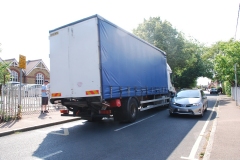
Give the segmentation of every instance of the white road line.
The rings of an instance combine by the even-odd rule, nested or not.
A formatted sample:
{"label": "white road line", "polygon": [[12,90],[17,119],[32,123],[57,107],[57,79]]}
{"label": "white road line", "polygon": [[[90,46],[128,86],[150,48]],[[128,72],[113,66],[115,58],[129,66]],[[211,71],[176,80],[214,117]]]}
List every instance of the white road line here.
{"label": "white road line", "polygon": [[[52,128],[52,129],[46,131],[40,130],[36,130],[36,132],[44,133],[49,134],[61,135],[65,136],[69,135],[69,133],[68,126],[64,124],[62,128],[63,128],[63,132],[64,133],[58,133],[56,130],[56,128]],[[58,129],[58,131],[61,131],[62,129]]]}
{"label": "white road line", "polygon": [[152,117],[156,115],[157,114],[151,116],[136,122],[128,125],[124,127],[114,130],[114,131],[118,131],[133,125],[143,121]]}
{"label": "white road line", "polygon": [[69,133],[68,128],[63,128],[64,132],[64,133],[50,132],[52,134],[61,135],[65,136],[69,135]]}
{"label": "white road line", "polygon": [[203,136],[207,126],[209,122],[211,117],[212,117],[212,115],[215,110],[216,105],[218,101],[218,98],[217,101],[216,101],[212,111],[206,122],[203,127],[198,137],[193,146],[189,156],[187,157],[185,157],[181,156],[182,159],[189,159],[193,160],[196,158],[194,158],[196,154],[200,144],[202,137]]}
{"label": "white road line", "polygon": [[63,151],[59,150],[61,151],[58,151],[54,153],[47,155],[41,158],[42,159],[48,158],[57,154],[61,153]]}
{"label": "white road line", "polygon": [[218,115],[219,111],[219,107],[217,107],[216,111],[217,109],[217,112],[216,117],[213,122],[213,124],[210,135],[207,146],[205,152],[203,159],[204,160],[208,160],[210,159],[210,155],[211,153],[214,140],[215,130],[216,132],[217,122],[219,117]]}

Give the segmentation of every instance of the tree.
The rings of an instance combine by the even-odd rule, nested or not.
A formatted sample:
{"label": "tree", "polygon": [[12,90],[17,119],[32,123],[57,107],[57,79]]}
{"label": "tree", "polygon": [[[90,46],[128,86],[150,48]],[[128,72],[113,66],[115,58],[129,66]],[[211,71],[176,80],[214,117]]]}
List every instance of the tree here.
{"label": "tree", "polygon": [[191,55],[192,57],[188,60],[189,62],[187,66],[183,69],[181,73],[175,81],[176,85],[182,88],[192,88],[196,86],[197,78],[202,76],[205,77],[211,78],[212,76],[212,67],[213,67],[209,61],[202,58],[204,54],[205,50],[205,47],[195,42],[190,41],[186,41],[185,44],[184,50],[186,50],[188,52],[192,53]]}
{"label": "tree", "polygon": [[193,87],[195,84],[198,77],[208,75],[206,76],[211,77],[211,73],[204,65],[208,63],[202,60],[202,56],[204,48],[198,43],[194,40],[187,40],[184,36],[184,34],[177,31],[177,29],[173,28],[170,22],[166,21],[161,21],[160,17],[150,17],[149,20],[144,19],[144,22],[135,29],[133,31],[134,34],[166,52],[167,57],[167,61],[173,71],[174,76],[175,87]]}
{"label": "tree", "polygon": [[[7,80],[8,82],[10,78],[10,73],[8,68],[9,66],[9,64],[8,63],[0,62],[0,84],[4,84]],[[1,53],[1,49],[0,47],[0,51]],[[1,47],[1,42],[0,45]],[[1,89],[1,85],[0,87]]]}
{"label": "tree", "polygon": [[9,82],[10,77],[10,73],[8,68],[9,66],[9,64],[4,62],[0,62],[0,84],[5,84],[8,80]]}
{"label": "tree", "polygon": [[[240,42],[233,39],[232,39],[227,42],[218,41],[220,42],[218,42],[214,45],[212,47],[209,51],[208,55],[214,57],[213,59],[214,65],[214,78],[215,80],[224,81],[228,81],[233,87],[235,84],[235,76],[234,65],[237,64],[239,65],[240,63]],[[240,78],[239,73],[240,75],[239,69],[237,69],[237,79],[239,79]]]}
{"label": "tree", "polygon": [[173,28],[171,24],[167,21],[162,22],[160,18],[161,17],[150,17],[150,19],[148,20],[144,19],[144,22],[137,27],[137,29],[134,29],[133,32],[134,34],[150,43],[158,48],[162,49],[167,55],[167,59],[168,63],[173,71],[174,72],[179,69],[183,68],[186,64],[187,62],[186,60],[190,58],[190,55],[186,54],[185,55],[182,51],[184,44],[184,38],[182,34],[177,32],[177,30]]}

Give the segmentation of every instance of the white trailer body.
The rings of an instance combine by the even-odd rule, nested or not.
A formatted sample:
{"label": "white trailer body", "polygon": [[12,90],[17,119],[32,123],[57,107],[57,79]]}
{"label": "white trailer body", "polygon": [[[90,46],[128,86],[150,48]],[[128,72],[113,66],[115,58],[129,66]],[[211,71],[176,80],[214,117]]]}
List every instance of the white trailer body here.
{"label": "white trailer body", "polygon": [[[59,29],[55,32],[50,35],[51,46],[50,49],[50,58],[52,63],[50,63],[51,77],[51,93],[58,94],[62,95],[57,98],[76,97],[101,96],[100,95],[101,86],[100,81],[99,58],[98,37],[97,18],[92,18],[92,19],[66,27]],[[85,94],[89,91],[94,93],[92,94]]]}

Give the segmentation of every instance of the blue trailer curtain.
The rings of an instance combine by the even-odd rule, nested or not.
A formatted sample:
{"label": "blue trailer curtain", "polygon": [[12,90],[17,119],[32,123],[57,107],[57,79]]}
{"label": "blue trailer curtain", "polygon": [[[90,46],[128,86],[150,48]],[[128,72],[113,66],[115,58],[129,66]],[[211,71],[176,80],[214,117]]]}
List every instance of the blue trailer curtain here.
{"label": "blue trailer curtain", "polygon": [[103,99],[114,98],[120,97],[148,95],[159,94],[165,94],[168,92],[167,75],[167,69],[166,58],[164,54],[159,50],[155,48],[118,27],[113,25],[107,21],[99,19],[98,28],[99,26],[100,51],[101,63],[100,61],[101,70]]}

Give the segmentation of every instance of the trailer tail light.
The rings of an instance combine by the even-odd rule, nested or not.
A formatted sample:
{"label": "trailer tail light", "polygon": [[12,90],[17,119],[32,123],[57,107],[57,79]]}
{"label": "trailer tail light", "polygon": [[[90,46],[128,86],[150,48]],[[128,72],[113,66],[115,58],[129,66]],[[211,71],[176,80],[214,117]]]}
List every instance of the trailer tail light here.
{"label": "trailer tail light", "polygon": [[110,115],[111,114],[111,110],[101,110],[100,109],[99,114],[103,114]]}
{"label": "trailer tail light", "polygon": [[111,100],[110,103],[110,107],[120,107],[121,106],[121,102],[120,99],[113,99],[115,100]]}
{"label": "trailer tail light", "polygon": [[60,113],[65,114],[69,114],[69,110],[62,110],[64,109],[60,110]]}
{"label": "trailer tail light", "polygon": [[61,93],[53,93],[52,92],[51,97],[61,97]]}

